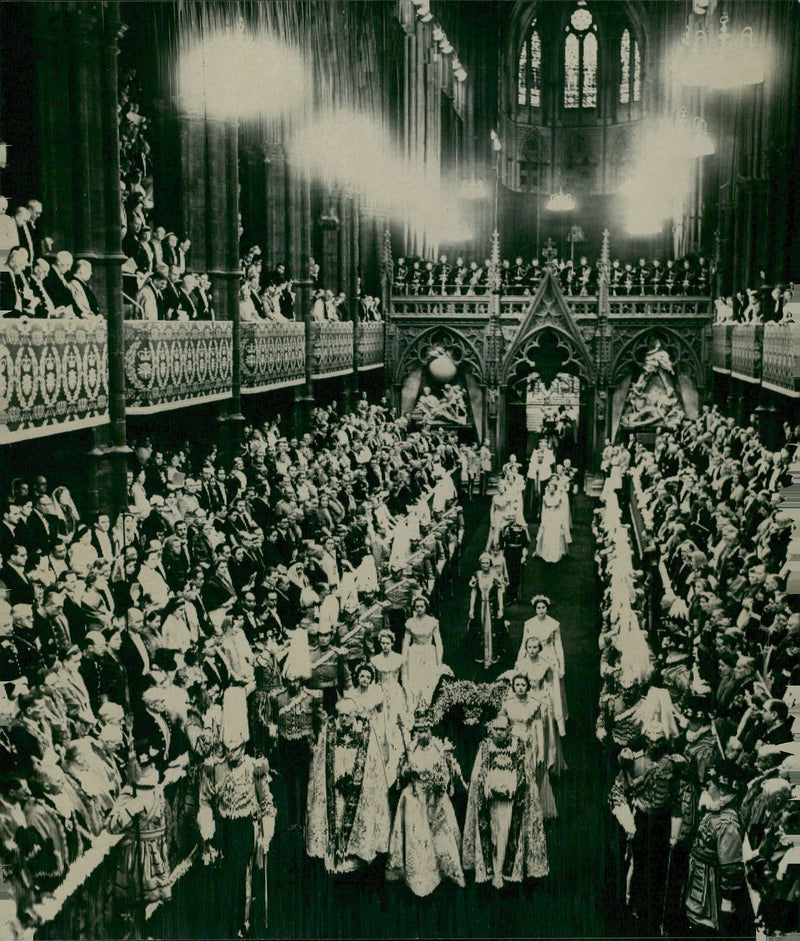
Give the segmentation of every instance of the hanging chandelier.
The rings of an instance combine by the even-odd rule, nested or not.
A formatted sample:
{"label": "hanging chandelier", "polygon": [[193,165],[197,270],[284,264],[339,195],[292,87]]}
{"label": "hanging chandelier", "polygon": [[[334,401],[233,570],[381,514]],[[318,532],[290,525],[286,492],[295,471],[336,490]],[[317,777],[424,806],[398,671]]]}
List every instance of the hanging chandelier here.
{"label": "hanging chandelier", "polygon": [[551,194],[547,201],[546,208],[548,211],[559,212],[572,212],[576,207],[576,203],[574,197],[568,193],[564,193],[563,189],[559,189],[558,192]]}
{"label": "hanging chandelier", "polygon": [[738,36],[732,35],[728,28],[729,18],[728,13],[723,13],[715,36],[702,27],[694,30],[688,22],[679,48],[671,66],[684,86],[723,89],[761,84],[764,80],[764,57],[754,38],[752,27],[746,25]]}
{"label": "hanging chandelier", "polygon": [[703,156],[709,156],[715,154],[715,145],[708,131],[706,121],[698,116],[690,118],[686,108],[682,108],[676,118],[663,120],[658,128],[664,150],[673,153],[675,159],[682,159],[693,160]]}

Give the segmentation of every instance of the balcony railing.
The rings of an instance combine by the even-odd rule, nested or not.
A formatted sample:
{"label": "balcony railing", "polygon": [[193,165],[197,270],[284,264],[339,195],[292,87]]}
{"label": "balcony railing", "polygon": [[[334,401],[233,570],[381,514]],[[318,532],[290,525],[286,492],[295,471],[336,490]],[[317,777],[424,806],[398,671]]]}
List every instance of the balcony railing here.
{"label": "balcony railing", "polygon": [[107,327],[104,320],[50,320],[22,318],[0,321],[0,444],[47,435],[56,430],[70,431],[106,423],[108,419]]}
{"label": "balcony railing", "polygon": [[[489,319],[490,296],[483,295],[440,295],[394,296],[392,300],[393,317],[401,319],[407,317]],[[663,296],[609,297],[609,316],[614,319],[633,318],[711,318],[711,300],[707,297]],[[521,321],[533,300],[532,296],[502,295],[500,299],[500,314],[502,318]],[[576,318],[595,318],[598,313],[598,300],[596,296],[564,296],[569,309]]]}
{"label": "balcony railing", "polygon": [[384,364],[385,358],[385,323],[364,323],[359,325],[358,340],[358,369],[365,369],[375,368]]}
{"label": "balcony railing", "polygon": [[713,326],[713,369],[721,373],[730,373],[736,378],[753,383],[760,383],[763,387],[795,397],[800,397],[800,324],[788,323],[768,323],[764,324],[718,324]]}
{"label": "balcony railing", "polygon": [[731,375],[748,382],[760,382],[761,376],[763,333],[763,325],[741,324],[735,324],[732,329],[731,340]]}
{"label": "balcony railing", "polygon": [[731,347],[733,324],[716,324],[712,326],[712,368],[716,371],[725,374],[729,374],[731,370]]}
{"label": "balcony railing", "polygon": [[800,396],[800,324],[766,323],[763,328],[762,385],[769,388],[795,396]]}
{"label": "balcony railing", "polygon": [[305,382],[305,327],[304,323],[288,322],[284,323],[244,323],[241,328],[242,342],[241,370],[242,376],[242,392],[252,393],[299,384]]}
{"label": "balcony railing", "polygon": [[710,297],[672,296],[645,296],[643,297],[610,297],[609,302],[609,314],[610,318],[635,317],[661,318],[678,317],[710,317],[712,311]]}
{"label": "balcony railing", "polygon": [[[56,320],[20,318],[0,320],[0,444],[103,424],[108,421],[108,341],[106,320]],[[233,374],[233,324],[224,321],[182,322],[125,321],[124,330],[125,410],[135,415],[230,398]],[[382,366],[385,360],[385,323],[359,323],[355,349],[352,322],[313,323],[310,347],[307,351],[304,322],[280,323],[245,323],[241,325],[241,388],[246,395],[304,383],[307,358],[310,354],[312,376],[327,378]]]}
{"label": "balcony railing", "polygon": [[232,373],[232,324],[228,322],[163,322],[125,321],[125,368],[127,409],[134,413],[142,413],[221,399],[230,396]]}
{"label": "balcony railing", "polygon": [[312,374],[313,378],[342,375],[351,372],[353,368],[353,322],[312,323]]}

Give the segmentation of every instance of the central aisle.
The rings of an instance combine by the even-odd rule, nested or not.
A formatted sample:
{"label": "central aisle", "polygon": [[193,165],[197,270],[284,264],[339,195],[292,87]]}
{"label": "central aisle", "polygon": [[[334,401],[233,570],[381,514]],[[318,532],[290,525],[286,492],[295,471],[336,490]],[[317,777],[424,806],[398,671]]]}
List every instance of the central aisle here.
{"label": "central aisle", "polygon": [[[251,929],[254,937],[287,938],[366,938],[609,937],[620,933],[616,920],[614,821],[606,807],[607,784],[604,755],[594,736],[599,683],[598,618],[600,600],[595,582],[591,522],[593,502],[581,494],[574,505],[572,556],[553,566],[530,558],[524,572],[520,596],[525,602],[508,608],[515,657],[524,620],[533,615],[529,602],[534,593],[546,593],[552,600],[551,614],[561,622],[569,713],[564,751],[569,770],[553,782],[560,817],[546,825],[551,874],[544,880],[522,886],[508,885],[501,891],[468,883],[466,890],[443,884],[427,899],[417,899],[402,884],[385,882],[383,859],[354,875],[331,877],[305,854],[300,830],[277,834],[270,851],[269,896],[269,927],[263,925],[263,892],[256,888]],[[487,678],[462,651],[469,597],[467,584],[486,542],[488,527],[488,499],[465,506],[466,527],[460,577],[451,595],[448,589],[439,610],[446,660],[460,677],[488,680],[514,664],[502,661]],[[177,888],[174,900],[162,913],[156,936],[208,937],[206,906],[225,904],[223,886],[209,885],[195,868]],[[472,768],[463,768],[467,781]]]}
{"label": "central aisle", "polygon": [[[599,692],[599,610],[601,590],[596,583],[591,518],[596,502],[580,493],[573,504],[573,538],[569,556],[553,566],[530,556],[523,572],[518,604],[507,606],[514,657],[502,662],[490,674],[491,678],[513,666],[525,620],[533,616],[530,600],[534,594],[546,594],[552,602],[549,614],[560,622],[565,655],[566,685],[569,714],[563,746],[569,771],[552,780],[560,818],[547,824],[548,853],[551,870],[549,878],[526,892],[509,887],[499,894],[493,891],[469,904],[470,936],[525,937],[607,937],[621,932],[617,920],[618,903],[614,885],[616,833],[606,802],[608,787],[605,755],[594,734]],[[468,593],[465,589],[442,605],[441,618],[445,658],[458,675],[485,679],[483,672],[463,651],[462,643],[466,628]],[[462,581],[465,585],[476,568],[488,534],[488,515],[484,512],[474,529],[468,526],[462,560]],[[536,525],[531,526],[531,554],[536,534]]]}

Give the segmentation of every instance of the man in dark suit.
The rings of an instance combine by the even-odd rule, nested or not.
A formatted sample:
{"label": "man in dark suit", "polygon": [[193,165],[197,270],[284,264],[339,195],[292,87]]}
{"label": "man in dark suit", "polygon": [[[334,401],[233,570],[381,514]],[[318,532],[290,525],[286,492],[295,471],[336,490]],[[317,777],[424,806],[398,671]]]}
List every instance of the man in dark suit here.
{"label": "man in dark suit", "polygon": [[148,677],[150,670],[150,658],[147,647],[142,635],[145,629],[144,616],[141,610],[137,608],[130,608],[127,613],[127,630],[122,633],[117,657],[125,670],[132,704],[140,702],[142,693],[148,682]]}
{"label": "man in dark suit", "polygon": [[32,241],[33,249],[32,259],[40,257],[44,249],[48,250],[53,240],[44,238],[40,226],[40,220],[43,209],[41,201],[33,198],[27,201],[26,205],[29,215],[27,226]]}
{"label": "man in dark suit", "polygon": [[178,267],[174,264],[168,267],[168,278],[165,286],[163,290],[163,296],[165,308],[165,314],[164,319],[171,320],[177,319],[181,301],[179,289],[180,279],[180,272]]}
{"label": "man in dark suit", "polygon": [[44,283],[46,289],[56,308],[68,308],[74,312],[74,298],[69,286],[68,276],[74,264],[73,256],[68,251],[61,251],[56,254],[51,263],[50,270]]}
{"label": "man in dark suit", "polygon": [[56,307],[46,288],[45,283],[50,271],[50,264],[43,258],[37,258],[32,266],[30,284],[31,289],[40,302],[36,310],[38,316],[46,318],[58,317],[64,314],[63,308],[60,312]]}
{"label": "man in dark suit", "polygon": [[180,284],[178,295],[178,309],[180,313],[180,319],[186,318],[190,321],[196,321],[198,318],[198,312],[194,300],[194,294],[197,287],[197,281],[196,277],[193,273],[189,272],[184,274]]}
{"label": "man in dark suit", "polygon": [[19,245],[27,249],[29,267],[35,256],[36,249],[29,226],[30,214],[29,210],[25,206],[20,206],[15,210],[14,217],[19,241]]}
{"label": "man in dark suit", "polygon": [[16,503],[10,502],[7,506],[4,512],[2,521],[0,521],[0,558],[4,560],[8,559],[11,553],[12,548],[18,540],[16,535],[22,516],[22,508]]}
{"label": "man in dark suit", "polygon": [[197,287],[195,291],[193,299],[197,310],[197,320],[215,320],[210,278],[207,274],[201,273],[197,279]]}
{"label": "man in dark suit", "polygon": [[42,657],[47,667],[51,667],[58,661],[63,659],[72,642],[69,625],[63,611],[64,597],[59,587],[51,586],[45,589],[41,605],[34,610],[34,631],[40,642]]}
{"label": "man in dark suit", "polygon": [[58,535],[55,521],[52,515],[52,499],[45,494],[37,498],[33,511],[25,524],[24,528],[20,527],[19,537],[24,543],[28,550],[29,555],[37,560],[41,556],[49,554]]}
{"label": "man in dark suit", "polygon": [[35,598],[34,589],[27,575],[26,570],[28,559],[28,550],[24,544],[18,543],[13,546],[8,558],[0,571],[0,580],[9,592],[9,601],[12,606],[19,605],[33,605]]}
{"label": "man in dark suit", "polygon": [[89,283],[92,276],[92,265],[87,259],[80,259],[74,264],[73,276],[70,282],[70,287],[74,301],[73,305],[77,316],[82,317],[96,316],[100,313],[97,298]]}
{"label": "man in dark suit", "polygon": [[146,491],[150,496],[155,495],[165,497],[167,492],[167,480],[165,460],[163,452],[159,451],[154,451],[151,457],[144,466],[145,468],[145,475]]}

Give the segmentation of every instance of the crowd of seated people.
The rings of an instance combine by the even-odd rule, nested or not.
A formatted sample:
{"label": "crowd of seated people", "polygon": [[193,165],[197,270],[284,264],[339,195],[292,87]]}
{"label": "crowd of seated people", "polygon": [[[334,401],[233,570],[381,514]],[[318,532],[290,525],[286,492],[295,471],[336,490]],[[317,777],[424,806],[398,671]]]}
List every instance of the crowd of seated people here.
{"label": "crowd of seated people", "polygon": [[800,615],[796,598],[785,593],[786,560],[793,519],[780,509],[781,490],[792,482],[788,467],[797,442],[789,425],[785,445],[773,453],[763,445],[754,427],[741,427],[707,406],[697,418],[656,436],[655,451],[608,447],[604,458],[610,479],[619,482],[629,463],[634,495],[659,561],[657,616],[648,634],[646,615],[649,587],[630,550],[628,533],[613,497],[598,514],[599,563],[607,584],[601,637],[603,689],[598,730],[620,768],[608,801],[627,838],[626,862],[631,861],[630,902],[645,936],[666,929],[673,933],[724,934],[752,932],[752,913],[744,876],[761,899],[755,914],[768,933],[797,930],[798,869],[788,853],[800,834],[796,786],[800,780],[798,685],[800,681]]}
{"label": "crowd of seated people", "polygon": [[12,218],[6,214],[7,200],[0,195],[0,317],[15,318],[25,317],[49,319],[94,318],[102,315],[91,283],[93,268],[89,259],[77,259],[68,251],[53,252],[53,239],[43,236],[39,227],[42,205],[38,199],[30,199],[26,206],[17,208]]}
{"label": "crowd of seated people", "polygon": [[[245,429],[241,453],[226,467],[214,447],[193,451],[187,446],[166,455],[146,439],[139,442],[128,475],[128,507],[114,522],[105,514],[84,522],[66,488],[51,490],[47,479],[15,480],[3,505],[0,544],[0,852],[11,873],[22,921],[36,921],[37,904],[63,882],[69,868],[105,826],[119,830],[131,825],[130,785],[146,779],[150,788],[182,776],[189,792],[185,807],[197,806],[198,766],[225,755],[227,742],[246,743],[249,754],[274,756],[287,730],[275,702],[306,653],[308,700],[330,710],[351,686],[354,665],[378,653],[377,635],[387,626],[400,637],[413,593],[434,588],[445,544],[454,545],[463,527],[449,473],[458,463],[457,443],[443,432],[412,432],[383,405],[369,405],[363,397],[355,412],[337,418],[335,403],[314,413],[313,433],[287,440],[275,422]],[[154,822],[140,838],[145,873],[123,852],[117,881],[122,900],[166,898],[164,826]],[[408,509],[433,492],[430,519],[419,527],[418,541],[399,542]],[[187,852],[197,831],[188,825]]]}
{"label": "crowd of seated people", "polygon": [[730,296],[718,298],[715,303],[715,323],[747,323],[758,324],[771,322],[784,323],[793,323],[798,310],[794,297],[794,284],[782,282],[769,283],[763,270],[760,274],[760,284],[759,288],[749,287]]}
{"label": "crowd of seated people", "polygon": [[[609,278],[609,291],[614,296],[641,296],[708,295],[710,288],[711,268],[704,256],[688,256],[678,261],[639,258],[637,262],[622,263],[619,259],[612,260]],[[467,262],[460,256],[451,262],[447,254],[441,254],[438,261],[398,258],[394,273],[394,290],[396,294],[419,295],[469,295],[484,294],[488,291],[491,260]],[[508,259],[502,259],[499,272],[502,292],[511,295],[528,295],[535,293],[547,267],[536,257],[528,264],[518,255],[513,263]],[[571,259],[559,259],[554,263],[563,293],[573,296],[591,296],[597,293],[598,269],[584,255],[576,263]]]}

